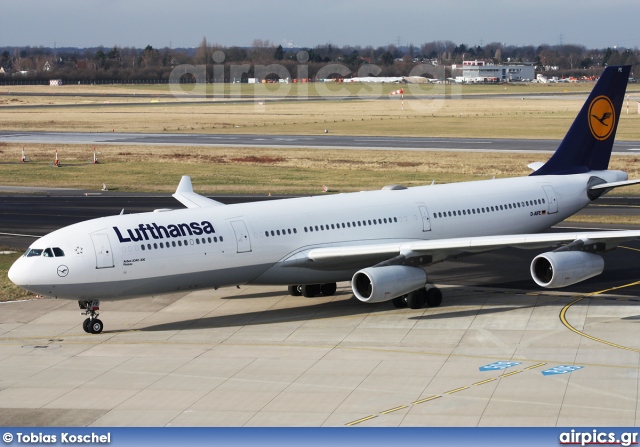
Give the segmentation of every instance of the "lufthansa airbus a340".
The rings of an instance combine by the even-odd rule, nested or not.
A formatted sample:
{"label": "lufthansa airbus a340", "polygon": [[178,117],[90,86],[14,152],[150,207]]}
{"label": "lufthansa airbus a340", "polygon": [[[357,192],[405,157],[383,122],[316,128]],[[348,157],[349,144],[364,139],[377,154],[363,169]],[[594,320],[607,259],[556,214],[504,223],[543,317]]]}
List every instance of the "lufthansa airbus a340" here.
{"label": "lufthansa airbus a340", "polygon": [[629,75],[630,66],[607,67],[557,150],[546,163],[531,163],[532,175],[523,177],[383,190],[232,205],[225,205],[194,193],[188,176],[183,177],[174,196],[188,208],[107,217],[82,222],[53,232],[35,241],[8,273],[13,283],[40,295],[77,300],[87,316],[83,326],[86,332],[101,333],[104,324],[98,317],[99,301],[237,285],[288,285],[291,295],[334,295],[337,282],[350,280],[353,293],[360,301],[371,303],[391,301],[398,307],[440,306],[442,294],[430,283],[424,267],[463,254],[477,253],[504,247],[535,248],[557,246],[561,247],[534,257],[529,272],[540,287],[565,287],[602,273],[605,264],[600,254],[640,235],[640,231],[604,231],[552,234],[538,234],[582,209],[613,188],[640,182],[628,179],[626,172],[607,170]]}

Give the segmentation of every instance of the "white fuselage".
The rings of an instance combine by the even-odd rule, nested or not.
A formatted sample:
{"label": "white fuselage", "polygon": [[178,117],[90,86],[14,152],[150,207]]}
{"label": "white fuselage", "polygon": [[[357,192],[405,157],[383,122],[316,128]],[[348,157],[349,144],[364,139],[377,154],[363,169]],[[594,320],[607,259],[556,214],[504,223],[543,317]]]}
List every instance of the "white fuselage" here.
{"label": "white fuselage", "polygon": [[349,280],[356,270],[370,265],[337,266],[335,270],[310,268],[298,261],[312,248],[381,243],[540,232],[570,216],[591,203],[586,191],[589,179],[596,176],[610,182],[626,179],[626,174],[618,171],[599,171],[586,174],[555,176],[536,176],[418,187],[401,190],[383,190],[232,205],[114,216],[82,222],[53,232],[37,240],[30,248],[50,249],[65,255],[21,257],[12,268],[9,275],[16,284],[41,295],[78,299],[113,299],[242,284],[313,284]]}

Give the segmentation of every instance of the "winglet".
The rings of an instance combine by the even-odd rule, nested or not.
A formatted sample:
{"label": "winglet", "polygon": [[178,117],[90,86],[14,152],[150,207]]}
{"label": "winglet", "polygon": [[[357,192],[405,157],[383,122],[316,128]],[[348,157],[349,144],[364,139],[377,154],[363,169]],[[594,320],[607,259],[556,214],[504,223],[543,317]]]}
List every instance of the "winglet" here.
{"label": "winglet", "polygon": [[185,175],[181,179],[176,191],[172,196],[188,208],[210,207],[223,205],[222,203],[205,197],[193,192],[193,189],[190,177]]}
{"label": "winglet", "polygon": [[544,165],[529,175],[535,176],[542,175],[559,175],[583,173],[595,170],[607,170],[611,154],[631,66],[610,66],[605,69],[557,150]]}

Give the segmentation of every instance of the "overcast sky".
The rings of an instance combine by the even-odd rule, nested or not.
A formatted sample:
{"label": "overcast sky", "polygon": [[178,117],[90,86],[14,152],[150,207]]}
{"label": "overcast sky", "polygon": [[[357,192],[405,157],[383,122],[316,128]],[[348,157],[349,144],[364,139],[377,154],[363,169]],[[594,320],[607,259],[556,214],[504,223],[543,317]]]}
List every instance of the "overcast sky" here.
{"label": "overcast sky", "polygon": [[306,1],[264,0],[260,1],[232,0],[0,0],[0,46],[72,46],[76,47],[113,46],[196,47],[205,36],[208,41],[226,46],[249,46],[254,39],[270,40],[276,44],[312,47],[320,44],[378,46],[401,43],[418,45],[435,40],[450,40],[458,44],[478,45],[493,42],[502,42],[508,45],[529,45],[569,43],[581,44],[589,48],[601,48],[617,46],[632,48],[640,46],[640,0],[412,0],[396,1],[374,0],[318,0]]}

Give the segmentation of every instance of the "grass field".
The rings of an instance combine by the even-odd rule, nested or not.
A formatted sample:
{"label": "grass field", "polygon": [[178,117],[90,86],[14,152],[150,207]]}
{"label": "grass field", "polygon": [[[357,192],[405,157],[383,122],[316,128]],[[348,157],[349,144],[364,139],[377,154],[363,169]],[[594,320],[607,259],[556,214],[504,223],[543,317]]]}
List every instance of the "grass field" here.
{"label": "grass field", "polygon": [[12,301],[22,299],[34,298],[34,295],[16,286],[8,279],[7,274],[10,267],[14,261],[20,257],[23,253],[5,253],[5,249],[0,248],[0,302],[7,301]]}
{"label": "grass field", "polygon": [[[321,192],[323,184],[333,191],[341,192],[380,188],[386,184],[399,183],[409,186],[428,184],[433,180],[443,183],[525,175],[531,172],[526,165],[534,161],[545,161],[549,155],[534,153],[419,151],[390,151],[248,148],[102,145],[97,148],[101,164],[90,164],[94,152],[91,147],[80,145],[29,145],[25,150],[32,162],[20,164],[21,146],[4,143],[0,145],[0,170],[3,185],[70,187],[97,190],[105,183],[111,190],[130,191],[173,191],[182,175],[190,175],[198,192],[211,193],[302,194]],[[627,170],[631,178],[640,178],[640,156],[612,156],[611,168]],[[57,148],[62,168],[51,167]],[[626,193],[640,191],[640,187],[624,188]]]}
{"label": "grass field", "polygon": [[[537,84],[530,83],[445,85],[431,84],[409,84],[387,83],[383,84],[339,83],[245,84],[190,84],[180,85],[158,84],[131,84],[127,85],[113,84],[79,85],[68,84],[60,87],[42,86],[0,86],[0,97],[14,93],[31,93],[50,94],[54,93],[103,95],[107,96],[117,94],[135,95],[198,94],[205,94],[211,97],[215,95],[238,95],[248,98],[264,94],[275,96],[287,95],[296,97],[301,96],[356,96],[360,94],[373,94],[386,95],[399,88],[405,89],[406,96],[426,94],[432,95],[451,94],[476,95],[517,94],[541,94],[588,93],[595,86],[594,82]],[[640,84],[628,84],[627,93],[632,94],[640,92]]]}
{"label": "grass field", "polygon": [[[218,102],[179,103],[175,104],[153,103],[137,106],[133,105],[10,109],[0,107],[0,121],[3,130],[38,131],[208,133],[323,134],[325,129],[332,134],[344,135],[460,137],[473,138],[562,138],[584,101],[573,96],[561,99],[525,99],[501,98],[446,100],[442,99],[405,101],[405,111],[401,110],[399,100],[362,101],[325,101],[285,102],[269,101],[229,104]],[[640,140],[640,114],[622,114],[617,136],[621,140]]]}
{"label": "grass field", "polygon": [[640,225],[640,221],[637,217],[631,216],[624,216],[612,215],[610,216],[583,214],[571,216],[564,221],[567,222],[585,223],[594,224],[608,224],[622,226],[631,225],[636,226]]}
{"label": "grass field", "polygon": [[[0,126],[2,130],[41,131],[213,133],[322,134],[352,135],[415,136],[485,138],[562,138],[584,101],[583,95],[562,95],[566,91],[590,91],[592,83],[561,84],[466,85],[462,86],[422,85],[404,87],[444,92],[456,88],[464,93],[476,92],[481,99],[408,99],[402,112],[399,100],[262,101],[232,102],[205,100],[192,103],[162,103],[146,97],[140,105],[103,105],[103,98],[120,100],[109,95],[128,94],[126,100],[137,100],[133,94],[168,93],[168,85],[29,87],[2,87],[8,94],[0,95]],[[147,146],[99,146],[101,165],[94,166],[87,163],[91,156],[91,148],[76,146],[28,145],[25,149],[33,162],[26,165],[18,163],[21,145],[1,144],[0,149],[0,172],[3,184],[19,185],[70,186],[94,189],[104,184],[122,190],[169,190],[183,173],[192,175],[196,184],[210,192],[309,193],[325,185],[340,191],[376,188],[385,183],[421,184],[433,180],[445,182],[528,174],[528,162],[546,159],[546,154],[491,154],[481,153],[311,150],[305,149],[227,148]],[[396,88],[398,84],[369,86],[346,84],[331,85],[293,84],[285,87],[292,89],[306,88],[317,93],[318,88],[343,90],[352,95],[360,89],[379,89],[384,93]],[[617,139],[640,140],[640,115],[622,113]],[[614,157],[614,167],[629,171],[632,178],[638,169],[637,157]],[[253,86],[245,84],[208,84],[206,89],[238,89],[244,95],[251,94]],[[498,94],[541,90],[560,96],[502,96]],[[54,170],[50,168],[54,149],[58,149],[64,168]],[[7,108],[16,99],[37,107]],[[70,93],[69,97],[47,96],[47,92]],[[86,107],[74,106],[87,101],[101,101]],[[52,101],[60,101],[60,107],[45,107]],[[15,96],[20,92],[38,94],[34,96]],[[282,89],[279,84],[266,88]],[[87,98],[73,94],[94,95]]]}
{"label": "grass field", "polygon": [[[20,146],[0,144],[0,167],[3,185],[65,186],[98,190],[104,181],[110,189],[125,191],[173,191],[181,175],[189,174],[198,191],[210,193],[317,193],[325,185],[336,191],[352,191],[378,188],[388,183],[401,183],[412,185],[429,183],[434,179],[438,182],[446,182],[489,178],[514,172],[512,163],[514,154],[506,154],[494,158],[490,166],[486,162],[486,154],[446,152],[351,151],[339,150],[250,148],[139,146],[98,146],[100,165],[89,164],[93,152],[90,147],[74,145],[30,145],[26,150],[32,162],[19,164]],[[51,168],[56,147],[61,161],[62,168]],[[521,172],[528,172],[526,165],[536,154],[518,158],[522,160]]]}
{"label": "grass field", "polygon": [[[185,87],[184,91],[177,85],[70,85],[61,87],[31,86],[0,87],[0,127],[4,130],[43,131],[208,133],[322,134],[326,129],[330,134],[347,135],[373,135],[487,138],[562,138],[583,103],[585,94],[591,90],[593,83],[481,85],[462,85],[402,84],[405,91],[404,111],[399,97],[389,98],[388,94],[398,88],[398,84],[312,84],[210,84]],[[617,139],[640,140],[640,117],[637,113],[637,101],[630,101],[631,114],[622,113]],[[630,84],[627,93],[636,99],[640,99],[640,85]],[[176,89],[187,97],[167,97]],[[282,101],[273,97],[286,96],[295,100]],[[312,101],[296,100],[301,97],[317,98]],[[337,95],[347,96],[348,100],[335,99]],[[542,95],[527,96],[531,93],[547,93]],[[20,93],[29,93],[37,96],[25,96]],[[316,99],[323,95],[327,100]],[[69,96],[52,95],[62,93]]]}

